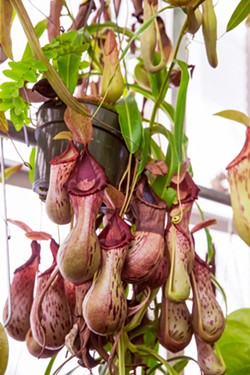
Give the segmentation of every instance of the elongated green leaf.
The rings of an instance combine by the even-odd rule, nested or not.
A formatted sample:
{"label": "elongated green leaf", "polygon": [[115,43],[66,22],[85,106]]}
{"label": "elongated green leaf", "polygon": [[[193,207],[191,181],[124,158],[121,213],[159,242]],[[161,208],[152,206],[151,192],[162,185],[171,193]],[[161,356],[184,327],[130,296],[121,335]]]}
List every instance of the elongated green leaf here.
{"label": "elongated green leaf", "polygon": [[57,59],[58,67],[58,71],[60,76],[71,93],[73,93],[75,89],[78,79],[79,63],[80,65],[82,51],[81,49],[77,52],[73,52],[71,48],[67,48],[68,42],[72,45],[81,47],[83,40],[83,34],[75,32],[74,30],[70,32],[63,35],[65,37],[61,40],[62,46],[62,51],[61,55]]}
{"label": "elongated green leaf", "polygon": [[29,179],[32,184],[34,181],[35,171],[35,167],[36,151],[36,147],[32,147],[29,158],[29,162],[31,169],[30,167],[29,174]]}
{"label": "elongated green leaf", "polygon": [[175,140],[174,135],[169,131],[167,129],[163,132],[164,128],[159,126],[154,126],[158,131],[162,131],[164,134],[168,139],[169,143],[166,158],[165,160],[168,167],[168,173],[163,176],[158,176],[153,182],[152,186],[156,194],[161,197],[167,204],[169,208],[175,199],[176,193],[173,189],[169,187],[170,182],[173,175],[177,170],[179,165],[178,158],[176,151]]}
{"label": "elongated green leaf", "polygon": [[[155,101],[156,98],[154,96],[151,91],[149,91],[135,84],[130,84],[129,86],[131,90],[132,90],[142,95],[147,99],[149,99],[153,101]],[[175,111],[172,105],[166,102],[167,101],[162,101],[160,105],[160,108],[168,115],[170,120],[173,122],[174,122]]]}
{"label": "elongated green leaf", "polygon": [[161,124],[157,123],[158,124],[153,125],[150,130],[151,135],[158,134],[160,134],[164,136],[169,140],[172,135],[173,137],[173,133],[166,128]]}
{"label": "elongated green leaf", "polygon": [[226,314],[227,316],[228,307],[227,300],[227,296],[225,291],[222,286],[215,277],[211,273],[211,277],[213,285],[219,290],[223,298],[225,305],[226,310]]}
{"label": "elongated green leaf", "polygon": [[137,153],[138,153],[139,164],[137,173],[137,177],[141,176],[140,175],[143,171],[148,161],[150,154],[149,156],[150,150],[150,130],[151,129],[147,128],[143,130],[142,134],[141,143],[140,145]]}
{"label": "elongated green leaf", "polygon": [[150,142],[150,156],[151,154],[153,158],[157,160],[164,160],[164,155],[162,150],[158,143],[153,139],[151,137]]}
{"label": "elongated green leaf", "polygon": [[73,93],[77,83],[78,77],[78,70],[81,57],[76,54],[70,53],[63,56],[58,57],[58,71],[60,76],[71,93]]}
{"label": "elongated green leaf", "polygon": [[226,326],[224,331],[221,337],[217,343],[219,349],[225,363],[227,367],[226,375],[233,375],[237,374],[240,375],[244,374],[246,375],[250,373],[250,308],[243,308],[235,311],[228,315],[226,319]]}
{"label": "elongated green leaf", "polygon": [[[207,244],[207,253],[208,257],[207,262],[210,263],[214,255],[214,250],[213,241],[212,237],[208,228],[204,228],[206,234]],[[195,202],[196,206],[198,210],[202,221],[206,220],[203,212],[201,208],[197,202]]]}
{"label": "elongated green leaf", "polygon": [[132,153],[136,152],[141,142],[142,132],[142,121],[140,112],[138,108],[137,103],[133,95],[129,94],[128,96],[121,101],[117,103],[115,107],[118,113],[121,130],[123,136],[128,149]]}
{"label": "elongated green leaf", "polygon": [[227,32],[232,30],[240,24],[250,13],[250,1],[248,0],[241,0],[238,4],[236,8],[230,18],[226,29]]}
{"label": "elongated green leaf", "polygon": [[167,151],[165,160],[168,167],[169,168],[167,176],[166,185],[167,186],[169,185],[173,176],[178,170],[178,166],[180,166],[179,158],[178,158],[176,145],[175,142],[175,137],[171,132],[169,135],[169,143]]}
{"label": "elongated green leaf", "polygon": [[232,110],[228,109],[230,110],[225,110],[214,114],[215,116],[219,116],[230,120],[235,121],[247,126],[250,126],[250,117],[249,117],[245,114],[243,112],[235,110]]}
{"label": "elongated green leaf", "polygon": [[155,193],[162,199],[167,203],[168,207],[171,207],[172,203],[175,201],[176,197],[176,191],[170,187],[168,187],[169,182],[168,174],[163,176],[158,176],[154,181],[152,185],[152,187]]}
{"label": "elongated green leaf", "polygon": [[178,92],[177,100],[176,105],[176,110],[174,122],[174,129],[175,145],[180,164],[183,160],[183,153],[184,131],[184,124],[186,105],[186,99],[189,80],[189,75],[188,68],[186,63],[178,60],[177,62],[181,70],[181,80]]}
{"label": "elongated green leaf", "polygon": [[[34,29],[36,34],[39,39],[47,28],[47,19],[45,19],[40,21],[35,25]],[[27,43],[27,44],[24,51],[22,58],[22,60],[24,60],[33,56],[32,50],[31,49],[29,43]]]}

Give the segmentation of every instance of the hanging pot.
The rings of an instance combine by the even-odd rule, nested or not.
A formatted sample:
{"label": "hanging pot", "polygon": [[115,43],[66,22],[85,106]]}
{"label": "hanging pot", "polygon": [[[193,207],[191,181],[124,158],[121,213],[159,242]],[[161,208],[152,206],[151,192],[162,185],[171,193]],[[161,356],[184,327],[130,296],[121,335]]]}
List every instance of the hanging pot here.
{"label": "hanging pot", "polygon": [[[129,153],[121,134],[117,113],[104,107],[98,108],[98,105],[84,102],[93,117],[92,123],[93,125],[93,139],[88,147],[90,152],[95,158],[104,168],[107,176],[110,182],[113,186],[117,187],[127,165]],[[37,127],[35,131],[35,136],[37,143],[37,151],[35,165],[35,176],[33,185],[33,189],[39,196],[45,202],[49,184],[50,170],[50,160],[64,151],[68,143],[68,140],[54,140],[55,135],[62,131],[68,130],[64,120],[64,113],[66,106],[62,103],[58,101],[48,101],[41,106],[37,113]]]}

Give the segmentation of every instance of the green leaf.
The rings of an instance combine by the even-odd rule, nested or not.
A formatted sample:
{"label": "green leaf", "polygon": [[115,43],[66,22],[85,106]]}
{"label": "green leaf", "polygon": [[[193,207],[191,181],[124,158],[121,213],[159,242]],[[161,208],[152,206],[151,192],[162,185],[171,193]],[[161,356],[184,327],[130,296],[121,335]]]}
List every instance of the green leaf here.
{"label": "green leaf", "polygon": [[81,56],[72,53],[68,53],[63,56],[59,56],[57,60],[58,64],[58,72],[60,76],[71,93],[73,93],[77,84],[78,78],[78,72]]}
{"label": "green leaf", "polygon": [[[47,28],[47,19],[45,19],[40,21],[35,25],[34,29],[36,34],[39,39]],[[28,42],[23,53],[22,60],[23,60],[29,57],[33,56],[30,46]]]}
{"label": "green leaf", "polygon": [[142,133],[141,143],[137,152],[138,155],[137,156],[139,160],[139,162],[137,174],[137,179],[143,171],[148,161],[150,152],[150,130],[151,129],[147,128],[143,130]]}
{"label": "green leaf", "polygon": [[[62,45],[66,45],[68,47],[68,51],[63,48],[62,51],[61,56],[58,56],[57,60],[58,66],[58,72],[60,76],[71,93],[73,93],[77,84],[78,78],[79,66],[81,59],[82,49],[83,34],[73,30],[69,32],[64,34],[63,34],[58,37]],[[71,47],[82,47],[77,51],[73,52]],[[87,48],[86,46],[83,48]]]}
{"label": "green leaf", "polygon": [[35,168],[36,151],[36,147],[32,147],[29,158],[29,164],[31,168],[29,170],[29,179],[32,184],[34,182]]}
{"label": "green leaf", "polygon": [[115,105],[115,108],[118,113],[121,130],[124,139],[128,149],[131,153],[135,153],[137,150],[141,142],[142,132],[142,122],[141,115],[136,102],[135,97],[131,94],[130,94]]}
{"label": "green leaf", "polygon": [[45,50],[43,47],[42,51],[43,49],[44,54],[48,60],[53,59],[57,57],[57,55],[56,51],[50,50]]}
{"label": "green leaf", "polygon": [[13,98],[17,98],[19,95],[19,91],[17,87],[16,89],[12,91],[12,96]]}
{"label": "green leaf", "polygon": [[27,81],[31,82],[35,82],[37,81],[37,77],[38,77],[36,73],[32,70],[27,70],[29,71],[26,71],[23,75],[24,80]]}
{"label": "green leaf", "polygon": [[161,134],[167,138],[169,140],[172,135],[173,138],[173,133],[166,128],[161,124],[157,123],[158,124],[154,124],[150,129],[151,135],[157,134]]}
{"label": "green leaf", "polygon": [[168,167],[168,171],[167,180],[166,182],[168,187],[172,178],[174,174],[178,171],[179,161],[175,144],[175,138],[173,134],[171,132],[169,135],[169,143],[167,151],[165,160]]}
{"label": "green leaf", "polygon": [[0,85],[0,90],[3,91],[7,90],[12,91],[14,89],[16,89],[16,83],[14,82],[5,82]]}
{"label": "green leaf", "polygon": [[27,108],[27,104],[24,99],[20,96],[17,96],[19,97],[13,98],[13,104],[15,107],[19,107],[21,109]]}
{"label": "green leaf", "polygon": [[[168,205],[169,208],[173,202],[174,198],[174,193],[169,187],[170,182],[173,175],[178,171],[179,161],[176,147],[174,134],[169,131],[166,128],[164,132],[168,139],[169,143],[165,160],[168,167],[168,173],[163,176],[158,176],[153,182],[152,186],[156,194],[164,200]],[[153,127],[163,132],[163,128],[158,125]]]}
{"label": "green leaf", "polygon": [[[207,256],[208,254],[207,262],[210,263],[213,258],[214,254],[214,250],[213,241],[212,237],[208,228],[204,228],[206,236],[207,244]],[[203,212],[201,208],[197,202],[195,202],[201,218],[203,222],[205,219],[205,217]]]}
{"label": "green leaf", "polygon": [[226,31],[228,32],[232,30],[240,24],[250,13],[250,4],[249,0],[241,0],[238,4],[236,8],[231,16],[227,25]]}
{"label": "green leaf", "polygon": [[60,45],[64,45],[62,44],[68,45],[72,43],[75,43],[76,38],[80,37],[81,34],[81,43],[82,41],[82,32],[80,35],[76,30],[72,30],[67,32],[66,32],[59,35],[53,40],[58,41],[59,41]]}
{"label": "green leaf", "polygon": [[221,337],[218,341],[217,344],[224,361],[227,367],[226,375],[241,375],[245,374],[246,375],[250,373],[250,308],[243,308],[233,312],[227,316],[225,329]]}
{"label": "green leaf", "polygon": [[4,70],[3,69],[3,74],[7,77],[15,81],[19,80],[21,77],[19,72],[17,71],[12,70],[8,69]]}
{"label": "green leaf", "polygon": [[8,99],[10,100],[5,100],[0,103],[0,110],[1,112],[5,112],[6,111],[14,106],[12,99]]}
{"label": "green leaf", "polygon": [[23,61],[12,61],[7,64],[11,67],[12,70],[22,73],[26,72],[30,67],[31,63],[30,59],[29,58],[27,62]]}
{"label": "green leaf", "polygon": [[34,61],[33,68],[39,71],[40,72],[48,71],[47,70],[47,66],[40,61],[39,60],[35,60],[37,61]]}
{"label": "green leaf", "polygon": [[[154,96],[151,91],[149,91],[135,84],[129,84],[130,89],[142,95],[147,99],[149,99],[153,101],[155,101],[156,98]],[[162,101],[160,105],[160,107],[169,117],[169,118],[172,122],[174,121],[175,111],[172,105],[166,102],[167,101]]]}
{"label": "green leaf", "polygon": [[164,159],[164,155],[161,148],[157,142],[155,140],[151,138],[150,141],[150,155],[152,154],[154,159],[158,160],[162,160]]}
{"label": "green leaf", "polygon": [[15,127],[16,131],[20,131],[24,125],[27,125],[30,121],[30,120],[27,116],[26,110],[21,113],[22,114],[17,115],[15,111],[15,108],[11,108],[10,111],[10,118],[13,123],[14,127]]}
{"label": "green leaf", "polygon": [[85,69],[89,67],[89,62],[84,60],[82,61],[81,61],[79,65],[79,69]]}
{"label": "green leaf", "polygon": [[228,109],[230,110],[226,110],[218,112],[213,115],[218,116],[219,116],[230,120],[238,122],[246,126],[250,126],[250,117],[247,116],[247,115],[240,111],[234,110]]}
{"label": "green leaf", "polygon": [[184,359],[180,360],[173,366],[175,370],[179,373],[181,373],[184,369],[188,363],[189,361],[187,359]]}
{"label": "green leaf", "polygon": [[188,68],[186,63],[179,60],[177,62],[181,70],[181,80],[180,85],[178,91],[176,106],[174,124],[174,130],[175,144],[176,150],[180,164],[183,160],[183,154],[184,132],[184,123],[186,107],[186,99],[189,80],[189,75]]}
{"label": "green leaf", "polygon": [[19,90],[16,88],[9,90],[8,89],[4,90],[1,89],[0,94],[0,98],[3,99],[10,99],[14,97],[17,97],[19,94]]}
{"label": "green leaf", "polygon": [[162,199],[167,203],[168,207],[171,207],[172,203],[175,201],[176,195],[176,191],[173,189],[169,187],[167,187],[168,177],[169,176],[165,175],[163,176],[158,176],[154,181],[152,185],[152,187],[155,193]]}

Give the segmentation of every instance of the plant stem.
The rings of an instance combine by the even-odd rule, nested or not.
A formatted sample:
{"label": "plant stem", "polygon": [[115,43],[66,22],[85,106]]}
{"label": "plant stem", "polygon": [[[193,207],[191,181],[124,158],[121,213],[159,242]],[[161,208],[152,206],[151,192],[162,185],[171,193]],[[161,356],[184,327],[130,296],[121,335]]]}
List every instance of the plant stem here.
{"label": "plant stem", "polygon": [[126,203],[124,209],[124,214],[127,210],[129,205],[134,191],[135,185],[136,185],[138,176],[137,177],[138,164],[138,160],[136,159],[135,163],[133,176],[130,189],[129,195],[126,201]]}
{"label": "plant stem", "polygon": [[124,328],[125,331],[128,332],[133,330],[140,325],[144,316],[147,311],[148,307],[152,301],[153,301],[157,294],[159,290],[158,288],[153,290],[152,289],[151,295],[149,299],[146,304],[144,304],[142,308],[138,311]]}
{"label": "plant stem", "polygon": [[126,192],[124,202],[120,212],[120,215],[123,216],[124,212],[125,214],[127,210],[132,197],[137,180],[138,176],[137,177],[138,166],[139,164],[137,159],[135,159],[135,163],[132,180],[130,183],[131,167],[133,154],[130,153],[129,158],[129,160],[127,170],[127,181]]}
{"label": "plant stem", "polygon": [[169,364],[167,360],[166,360],[160,355],[152,349],[147,347],[144,345],[137,345],[139,346],[135,346],[136,350],[136,351],[139,355],[143,357],[146,355],[147,355],[155,359],[160,362],[165,366],[168,371],[170,375],[178,375],[177,371],[171,366]]}
{"label": "plant stem", "polygon": [[124,341],[124,337],[123,332],[122,332],[119,338],[117,346],[118,356],[118,361],[119,375],[126,375],[125,366],[125,352],[126,350]]}

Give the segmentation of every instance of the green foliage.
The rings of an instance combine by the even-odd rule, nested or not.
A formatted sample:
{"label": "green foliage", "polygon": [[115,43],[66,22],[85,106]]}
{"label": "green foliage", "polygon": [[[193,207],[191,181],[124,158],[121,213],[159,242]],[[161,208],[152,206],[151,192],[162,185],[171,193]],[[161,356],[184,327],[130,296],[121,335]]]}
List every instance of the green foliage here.
{"label": "green foliage", "polygon": [[3,71],[3,73],[6,77],[11,79],[12,81],[4,83],[0,85],[0,111],[4,112],[8,110],[10,111],[10,118],[18,132],[21,129],[23,125],[27,125],[30,121],[28,113],[29,113],[29,103],[20,95],[19,90],[23,87],[25,87],[26,82],[36,82],[41,73],[47,69],[41,61],[36,61],[34,57],[30,57],[22,61],[17,62],[13,61],[9,62],[8,64],[10,68]]}
{"label": "green foliage", "polygon": [[[35,25],[34,29],[37,36],[39,38],[41,37],[47,28],[47,19],[45,19],[38,22],[37,25]],[[33,54],[30,46],[28,42],[27,44],[24,51],[22,58],[22,60],[24,60],[28,58],[33,56]]]}
{"label": "green foliage", "polygon": [[[156,98],[151,91],[144,88],[136,84],[129,84],[129,88],[135,92],[140,94],[147,99],[152,100],[154,103],[156,99]],[[165,114],[169,117],[170,121],[174,121],[175,110],[173,106],[167,102],[166,101],[162,101],[160,104],[160,109],[164,111]]]}
{"label": "green foliage", "polygon": [[226,110],[215,113],[214,115],[234,121],[242,124],[246,126],[250,126],[250,117],[240,111],[229,109],[231,110]]}
{"label": "green foliage", "polygon": [[221,338],[217,343],[219,349],[225,363],[227,367],[226,375],[246,375],[250,373],[250,308],[243,308],[233,312],[227,316],[226,321],[226,326]]}
{"label": "green foliage", "polygon": [[[27,83],[35,83],[43,77],[43,73],[47,71],[47,66],[37,59],[31,54],[30,47],[27,45],[21,61],[10,61],[8,64],[10,68],[3,71],[4,75],[12,81],[0,84],[0,111],[9,111],[11,120],[18,132],[24,125],[30,124],[29,111],[30,103],[21,96],[19,91],[22,87],[26,87]],[[42,49],[45,55],[57,69],[60,76],[71,93],[75,90],[79,76],[79,70],[88,66],[87,61],[81,61],[82,53],[89,48],[89,43],[85,42],[86,38],[85,34],[81,31],[72,30],[57,37],[49,44],[44,46]],[[44,21],[37,25],[37,32],[40,36],[45,28]]]}
{"label": "green foliage", "polygon": [[58,72],[64,83],[71,93],[73,93],[77,84],[79,76],[79,66],[88,66],[87,61],[81,62],[82,53],[86,51],[89,47],[89,43],[86,42],[86,37],[82,31],[73,30],[66,33],[60,35],[53,39],[51,43],[43,47],[42,49],[48,59],[52,59],[52,63]]}
{"label": "green foliage", "polygon": [[32,184],[34,182],[35,168],[36,151],[36,147],[32,147],[30,154],[29,161],[30,168],[29,173],[29,179]]}
{"label": "green foliage", "polygon": [[141,142],[138,150],[136,154],[137,157],[139,161],[139,164],[137,174],[137,179],[143,171],[149,159],[150,149],[150,129],[148,128],[145,129],[143,129],[142,133]]}
{"label": "green foliage", "polygon": [[126,144],[129,151],[133,154],[137,151],[139,146],[140,146],[142,134],[142,125],[141,114],[138,108],[134,95],[130,94],[122,100],[117,103],[115,107],[117,112],[118,112],[120,125],[122,134]]}
{"label": "green foliage", "polygon": [[240,24],[250,13],[250,2],[247,0],[241,0],[238,4],[228,22],[226,30],[228,32],[232,30]]}

